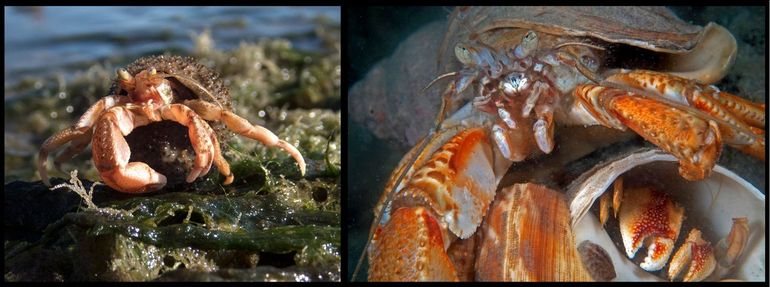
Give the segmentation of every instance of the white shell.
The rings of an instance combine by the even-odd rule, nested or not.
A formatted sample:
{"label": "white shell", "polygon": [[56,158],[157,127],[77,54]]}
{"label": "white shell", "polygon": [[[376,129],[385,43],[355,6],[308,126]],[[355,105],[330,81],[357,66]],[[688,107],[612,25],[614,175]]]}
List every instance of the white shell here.
{"label": "white shell", "polygon": [[[748,217],[750,234],[747,244],[732,273],[727,278],[709,278],[709,280],[734,279],[745,281],[765,281],[766,251],[766,222],[765,195],[731,171],[717,165],[710,177],[702,181],[688,181],[681,178],[677,170],[678,165],[675,158],[657,149],[636,152],[616,161],[599,166],[577,180],[567,189],[570,200],[570,212],[577,242],[588,240],[603,247],[612,259],[617,276],[613,281],[664,281],[665,279],[645,271],[628,259],[612,241],[595,215],[588,211],[601,194],[609,187],[619,175],[623,175],[626,186],[630,182],[650,182],[658,186],[664,186],[669,195],[685,208],[686,224],[703,230],[705,238],[713,244],[728,235],[732,226],[732,217]],[[681,238],[675,247],[680,246]],[[683,235],[689,230],[682,230]]]}

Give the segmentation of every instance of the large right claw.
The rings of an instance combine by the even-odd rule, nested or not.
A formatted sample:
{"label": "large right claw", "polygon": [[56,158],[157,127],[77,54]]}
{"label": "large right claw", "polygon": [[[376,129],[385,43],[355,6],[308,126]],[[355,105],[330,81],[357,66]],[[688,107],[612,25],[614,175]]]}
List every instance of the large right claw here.
{"label": "large right claw", "polygon": [[493,199],[496,185],[499,179],[495,174],[495,168],[492,163],[493,152],[487,132],[480,127],[461,131],[444,142],[426,161],[421,161],[421,166],[416,168],[401,190],[397,191],[391,203],[389,219],[375,230],[371,247],[368,251],[370,260],[369,281],[413,281],[417,280],[444,281],[458,281],[458,273],[446,251],[456,238],[465,239],[473,235],[481,223],[484,215]]}

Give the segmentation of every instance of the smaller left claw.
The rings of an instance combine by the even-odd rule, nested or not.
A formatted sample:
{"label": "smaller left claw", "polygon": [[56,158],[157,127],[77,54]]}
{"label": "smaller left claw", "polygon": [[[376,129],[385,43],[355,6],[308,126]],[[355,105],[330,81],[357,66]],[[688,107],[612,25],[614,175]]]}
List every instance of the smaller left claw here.
{"label": "smaller left claw", "polygon": [[692,229],[689,234],[685,242],[674,255],[670,263],[668,274],[669,281],[681,277],[683,270],[688,267],[687,272],[684,276],[683,281],[688,282],[694,282],[701,281],[709,276],[715,269],[717,264],[714,255],[714,251],[709,242],[704,240],[701,236],[701,232],[697,229]]}

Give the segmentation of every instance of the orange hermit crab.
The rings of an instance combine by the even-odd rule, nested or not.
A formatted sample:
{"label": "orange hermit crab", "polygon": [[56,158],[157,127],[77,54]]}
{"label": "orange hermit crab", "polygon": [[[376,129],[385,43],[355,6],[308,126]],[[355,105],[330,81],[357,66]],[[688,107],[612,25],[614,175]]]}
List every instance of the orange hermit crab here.
{"label": "orange hermit crab", "polygon": [[[101,99],[87,110],[74,125],[51,136],[43,144],[40,150],[37,165],[40,176],[45,184],[51,186],[47,175],[46,164],[48,153],[70,142],[69,147],[55,159],[56,166],[80,153],[91,143],[93,161],[103,181],[113,189],[128,193],[141,193],[155,191],[164,187],[171,180],[142,161],[132,161],[132,151],[129,146],[136,146],[126,139],[135,129],[142,127],[153,127],[143,132],[141,148],[148,147],[147,143],[174,134],[173,129],[187,129],[182,134],[175,134],[177,138],[189,137],[189,141],[183,140],[194,152],[194,158],[190,159],[187,168],[174,167],[175,173],[186,172],[185,181],[189,183],[207,174],[213,163],[225,178],[224,185],[232,183],[234,178],[227,162],[222,155],[217,134],[209,123],[220,122],[228,129],[236,133],[259,141],[268,146],[281,148],[291,155],[299,166],[301,174],[305,174],[305,163],[301,153],[291,144],[279,138],[268,129],[251,123],[230,111],[229,94],[217,75],[191,58],[175,56],[153,56],[139,59],[124,69],[118,69],[117,77],[109,95]],[[181,140],[172,138],[172,147]]]}
{"label": "orange hermit crab", "polygon": [[[475,7],[456,9],[446,27],[446,34],[437,53],[439,74],[429,85],[449,76],[433,128],[407,152],[391,174],[377,203],[367,242],[370,281],[565,281],[610,280],[604,276],[591,276],[582,268],[575,233],[591,231],[568,223],[576,219],[567,209],[585,211],[604,189],[569,204],[563,194],[534,182],[532,171],[515,179],[519,183],[507,188],[501,181],[513,164],[550,154],[565,142],[556,142],[555,127],[596,126],[633,131],[678,163],[678,176],[691,182],[711,179],[724,144],[765,161],[765,106],[719,90],[713,83],[722,78],[735,59],[737,44],[730,31],[712,22],[703,27],[683,23],[665,7]],[[626,248],[622,257],[632,258],[641,245],[653,251],[640,266],[621,279],[661,279],[644,276],[663,269],[672,256],[675,267],[669,268],[668,280],[677,280],[687,264],[693,265],[684,280],[720,280],[723,274],[714,266],[715,260],[726,261],[725,266],[735,266],[748,234],[746,220],[756,222],[758,217],[734,216],[734,227],[725,257],[710,249],[698,230],[687,233],[685,247],[674,252],[683,217],[691,216],[661,193],[644,191],[614,192],[624,209],[617,209]],[[406,101],[385,100],[371,104],[382,110],[397,104],[404,111]],[[382,118],[395,123],[393,111]],[[588,247],[588,253],[599,254],[596,248]],[[602,176],[605,187],[613,181]],[[642,164],[638,156],[629,162]],[[709,198],[701,192],[697,198]]]}

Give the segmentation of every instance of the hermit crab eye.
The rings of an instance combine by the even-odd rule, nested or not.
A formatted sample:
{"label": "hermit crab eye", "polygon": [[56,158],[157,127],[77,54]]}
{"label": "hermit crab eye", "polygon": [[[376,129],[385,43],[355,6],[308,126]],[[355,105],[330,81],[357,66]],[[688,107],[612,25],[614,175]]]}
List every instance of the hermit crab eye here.
{"label": "hermit crab eye", "polygon": [[117,71],[117,75],[121,81],[127,81],[131,79],[131,75],[127,72],[127,70],[123,68],[119,68]]}
{"label": "hermit crab eye", "polygon": [[526,35],[525,36],[524,40],[527,41],[531,41],[537,38],[537,36],[535,32],[533,31],[528,31]]}
{"label": "hermit crab eye", "polygon": [[522,41],[522,45],[526,47],[525,48],[529,49],[533,49],[537,48],[538,42],[538,38],[536,32],[532,31],[529,31],[525,36]]}
{"label": "hermit crab eye", "polygon": [[457,58],[460,62],[464,64],[468,64],[471,63],[471,58],[470,51],[464,44],[460,43],[458,43],[454,50],[455,50],[455,54]]}
{"label": "hermit crab eye", "polygon": [[530,53],[536,49],[538,45],[538,41],[537,34],[533,31],[528,31],[522,39],[521,44],[517,45],[514,51],[514,55],[518,58],[522,58],[527,57]]}
{"label": "hermit crab eye", "polygon": [[148,71],[149,75],[152,76],[153,76],[157,74],[157,70],[153,67],[154,68],[149,68]]}

